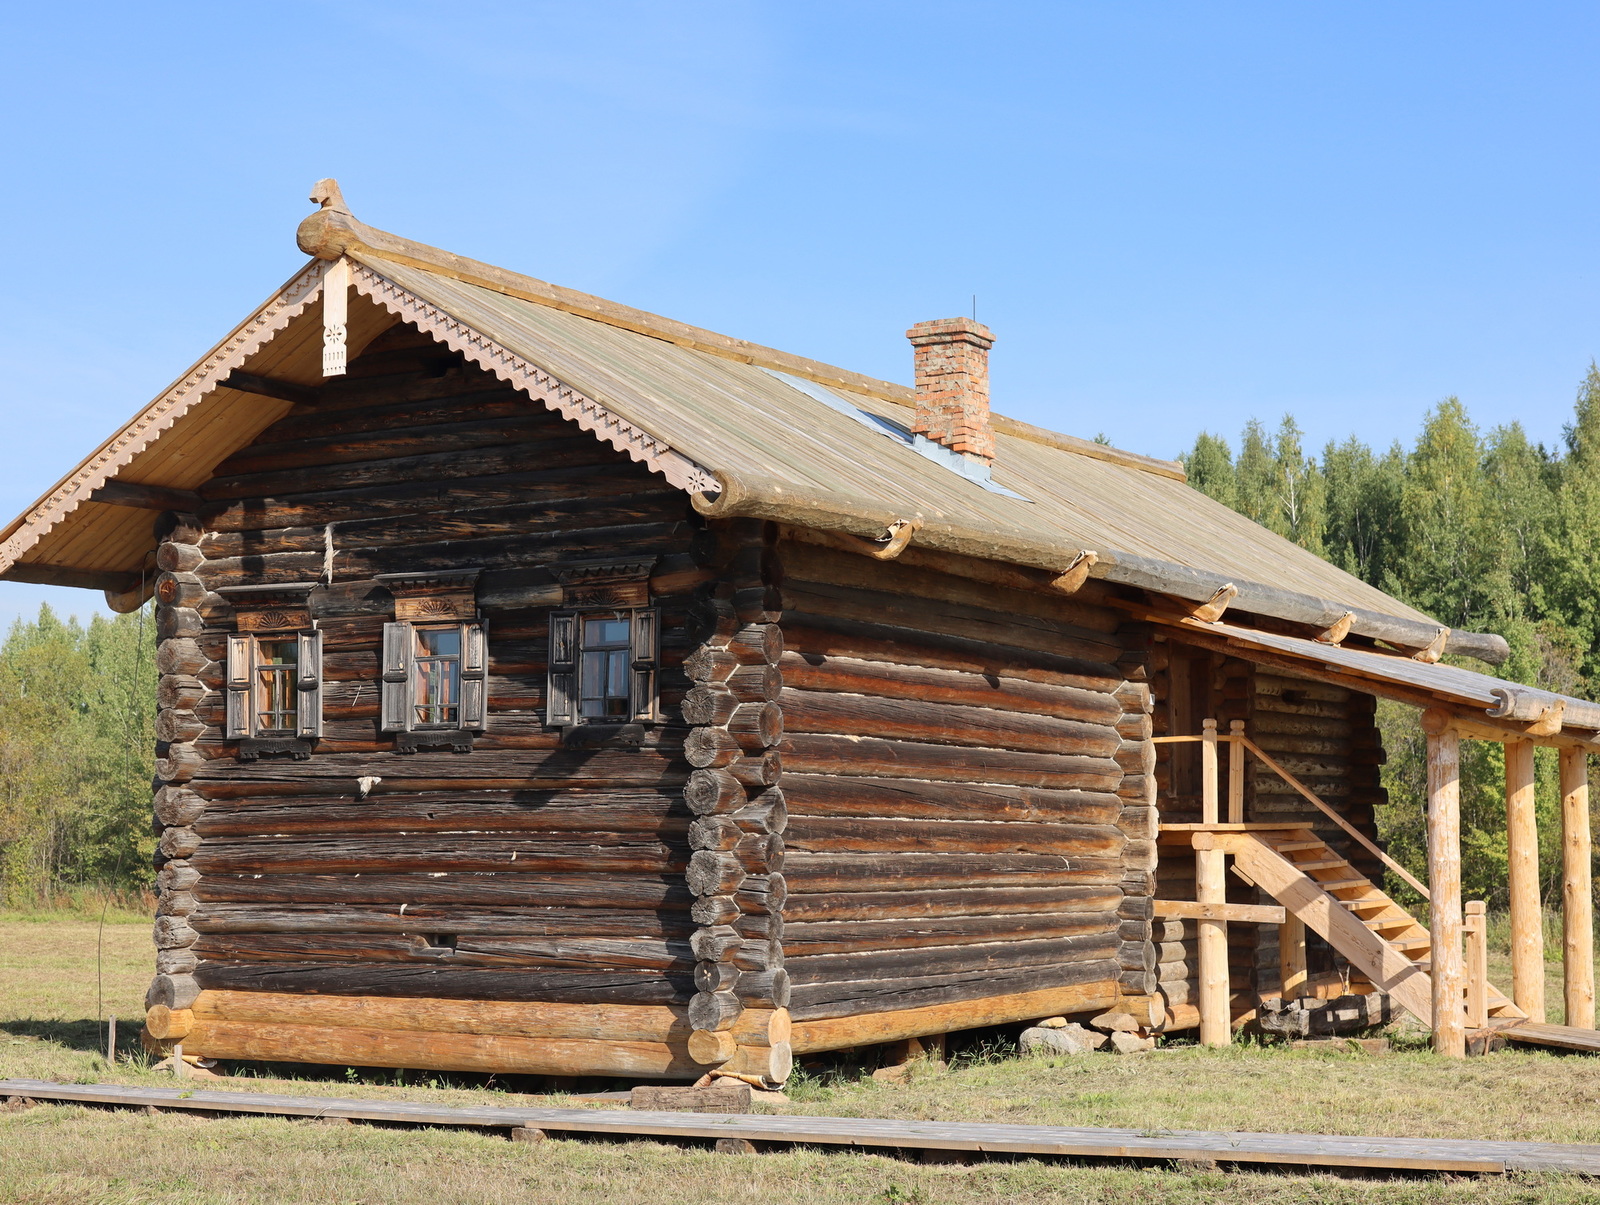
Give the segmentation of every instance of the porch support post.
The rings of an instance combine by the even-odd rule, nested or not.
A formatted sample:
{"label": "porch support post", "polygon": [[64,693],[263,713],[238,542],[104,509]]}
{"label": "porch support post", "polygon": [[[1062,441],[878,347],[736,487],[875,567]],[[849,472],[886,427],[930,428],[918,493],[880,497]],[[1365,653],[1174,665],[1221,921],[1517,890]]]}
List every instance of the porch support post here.
{"label": "porch support post", "polygon": [[1429,887],[1431,898],[1431,976],[1434,1050],[1447,1057],[1465,1057],[1464,993],[1465,981],[1462,953],[1462,916],[1460,856],[1459,735],[1450,724],[1450,715],[1430,709],[1422,720],[1427,736],[1427,814]]}
{"label": "porch support post", "polygon": [[1560,752],[1560,786],[1562,795],[1564,972],[1566,1025],[1586,1029],[1595,1029],[1595,979],[1593,949],[1593,913],[1591,845],[1587,754],[1579,748],[1563,747]]}
{"label": "porch support post", "polygon": [[1535,805],[1535,750],[1531,740],[1511,740],[1505,744],[1505,767],[1513,1001],[1535,1022],[1543,1023],[1546,1019],[1542,917],[1539,877],[1539,852]]}
{"label": "porch support post", "polygon": [[[1220,920],[1196,920],[1198,938],[1200,1039],[1206,1046],[1227,1046],[1231,1041],[1230,979],[1228,961],[1227,922]],[[1225,853],[1213,847],[1208,834],[1196,834],[1196,900],[1201,903],[1226,903]],[[1219,777],[1217,723],[1215,719],[1204,719],[1201,745],[1202,795],[1202,822],[1211,826],[1219,822]]]}
{"label": "porch support post", "polygon": [[1236,720],[1230,722],[1230,735],[1234,738],[1229,745],[1228,804],[1228,822],[1237,824],[1245,822],[1245,750],[1242,740],[1245,728],[1244,721]]}

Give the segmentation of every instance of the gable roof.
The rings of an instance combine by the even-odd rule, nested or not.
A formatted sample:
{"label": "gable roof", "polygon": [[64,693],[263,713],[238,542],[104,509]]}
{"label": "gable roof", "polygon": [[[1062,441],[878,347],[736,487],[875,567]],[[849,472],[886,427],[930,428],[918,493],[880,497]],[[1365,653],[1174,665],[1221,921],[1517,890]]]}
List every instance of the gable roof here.
{"label": "gable roof", "polygon": [[[1091,575],[1203,603],[1226,585],[1237,587],[1234,610],[1327,627],[1352,612],[1354,633],[1414,647],[1428,646],[1441,630],[1435,621],[1185,485],[1181,467],[995,416],[997,493],[923,454],[908,439],[915,393],[909,388],[716,334],[404,240],[355,221],[333,188],[300,230],[300,247],[316,257],[210,353],[0,534],[0,577],[80,584],[134,592],[152,575],[149,513],[117,504],[119,487],[142,487],[147,496],[200,489],[215,466],[293,408],[291,403],[229,388],[228,373],[240,370],[310,387],[320,380],[320,323],[314,308],[328,263],[344,256],[352,262],[351,350],[398,320],[410,322],[684,488],[707,515],[758,517],[880,540],[895,521],[917,520],[919,545],[1061,573],[1092,551]],[[1495,661],[1505,654],[1501,638],[1456,632],[1446,647]]]}

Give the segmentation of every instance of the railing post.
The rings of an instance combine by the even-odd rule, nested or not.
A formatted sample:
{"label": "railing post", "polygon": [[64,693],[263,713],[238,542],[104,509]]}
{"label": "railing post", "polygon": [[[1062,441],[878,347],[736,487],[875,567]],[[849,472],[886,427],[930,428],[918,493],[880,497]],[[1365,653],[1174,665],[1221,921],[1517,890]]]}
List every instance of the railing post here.
{"label": "railing post", "polygon": [[1466,902],[1463,929],[1466,951],[1466,1026],[1468,1030],[1484,1029],[1488,1022],[1487,922],[1485,901]]}
{"label": "railing post", "polygon": [[1422,726],[1427,735],[1427,834],[1430,899],[1432,1021],[1434,1050],[1444,1056],[1465,1057],[1464,990],[1461,945],[1459,739],[1448,712],[1431,708],[1423,714]]}
{"label": "railing post", "polygon": [[1230,734],[1232,738],[1229,745],[1228,812],[1228,822],[1234,824],[1244,824],[1245,798],[1245,748],[1243,742],[1245,723],[1240,720],[1232,720],[1230,724]]}
{"label": "railing post", "polygon": [[1563,747],[1560,752],[1560,785],[1562,797],[1563,876],[1564,989],[1567,1026],[1595,1029],[1595,988],[1590,816],[1587,755],[1582,749]]}
{"label": "railing post", "polygon": [[1508,849],[1508,867],[1513,999],[1532,1021],[1542,1023],[1546,1020],[1541,894],[1540,896],[1538,836],[1535,809],[1535,770],[1534,747],[1532,740],[1515,740],[1505,744],[1505,779]]}
{"label": "railing post", "polygon": [[1213,719],[1204,719],[1201,746],[1202,798],[1202,823],[1215,826],[1219,821],[1218,746],[1217,720]]}

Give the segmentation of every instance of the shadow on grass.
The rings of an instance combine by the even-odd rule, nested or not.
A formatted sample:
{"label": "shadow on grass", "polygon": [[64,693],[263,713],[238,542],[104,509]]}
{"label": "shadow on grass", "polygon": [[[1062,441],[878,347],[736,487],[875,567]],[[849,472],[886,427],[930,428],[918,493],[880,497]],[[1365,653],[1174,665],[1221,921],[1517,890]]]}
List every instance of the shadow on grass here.
{"label": "shadow on grass", "polygon": [[[24,1019],[0,1022],[0,1032],[47,1041],[67,1049],[89,1053],[104,1054],[106,1050],[107,1030],[105,1023],[91,1019],[71,1020],[45,1020]],[[139,1019],[119,1020],[117,1035],[117,1051],[120,1055],[143,1054],[139,1036],[143,1020]]]}

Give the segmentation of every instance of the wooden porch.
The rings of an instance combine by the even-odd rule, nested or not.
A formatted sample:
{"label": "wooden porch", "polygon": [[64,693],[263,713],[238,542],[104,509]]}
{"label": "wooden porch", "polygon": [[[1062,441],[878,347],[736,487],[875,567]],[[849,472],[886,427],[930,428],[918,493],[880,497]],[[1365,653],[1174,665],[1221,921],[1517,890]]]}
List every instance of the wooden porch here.
{"label": "wooden porch", "polygon": [[[1238,1016],[1230,978],[1228,925],[1276,924],[1284,998],[1313,992],[1307,969],[1307,931],[1320,935],[1366,980],[1353,987],[1382,992],[1432,1029],[1435,1049],[1454,1058],[1466,1055],[1470,1036],[1492,1031],[1512,1040],[1600,1053],[1600,1035],[1595,1026],[1587,740],[1558,741],[1558,730],[1517,735],[1434,708],[1422,717],[1428,737],[1428,884],[1422,883],[1249,738],[1240,720],[1222,734],[1215,719],[1204,720],[1201,734],[1155,737],[1159,743],[1197,743],[1200,751],[1201,821],[1161,827],[1160,843],[1165,851],[1194,850],[1195,901],[1156,900],[1156,915],[1194,920],[1198,934],[1198,1024],[1202,1043],[1228,1045]],[[1506,796],[1511,869],[1512,992],[1509,997],[1488,981],[1485,904],[1461,899],[1459,808],[1460,740],[1464,737],[1506,740]],[[1533,754],[1536,739],[1560,747],[1564,861],[1565,994],[1567,1026],[1546,1024]],[[1431,931],[1304,823],[1245,821],[1245,757],[1256,758],[1429,903]],[[1228,903],[1226,888],[1228,872],[1279,902],[1282,907]],[[1220,767],[1223,745],[1230,763],[1224,805]]]}

